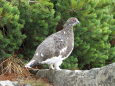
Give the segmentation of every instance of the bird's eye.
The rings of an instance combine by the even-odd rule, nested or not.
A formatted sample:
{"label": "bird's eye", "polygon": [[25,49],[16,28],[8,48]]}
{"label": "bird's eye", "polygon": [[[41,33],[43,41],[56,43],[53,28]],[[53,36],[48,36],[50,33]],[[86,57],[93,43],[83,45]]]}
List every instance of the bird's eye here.
{"label": "bird's eye", "polygon": [[76,22],[76,20],[74,19],[71,21]]}

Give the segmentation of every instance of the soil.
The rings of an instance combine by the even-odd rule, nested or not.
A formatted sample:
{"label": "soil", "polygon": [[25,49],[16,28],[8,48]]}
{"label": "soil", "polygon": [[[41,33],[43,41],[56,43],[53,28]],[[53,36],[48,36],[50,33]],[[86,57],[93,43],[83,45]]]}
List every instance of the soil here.
{"label": "soil", "polygon": [[0,79],[1,81],[4,80],[8,80],[15,81],[16,79],[16,75],[11,74],[8,74],[4,75],[0,75]]}

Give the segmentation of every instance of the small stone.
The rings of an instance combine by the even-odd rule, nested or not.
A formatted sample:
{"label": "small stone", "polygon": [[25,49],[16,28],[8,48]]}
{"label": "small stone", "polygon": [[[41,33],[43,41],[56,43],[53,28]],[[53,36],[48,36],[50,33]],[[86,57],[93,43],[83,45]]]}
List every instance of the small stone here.
{"label": "small stone", "polygon": [[0,86],[18,86],[18,81],[14,81],[4,80],[5,81],[0,81]]}
{"label": "small stone", "polygon": [[26,85],[22,85],[25,86],[33,86],[29,84],[24,84]]}

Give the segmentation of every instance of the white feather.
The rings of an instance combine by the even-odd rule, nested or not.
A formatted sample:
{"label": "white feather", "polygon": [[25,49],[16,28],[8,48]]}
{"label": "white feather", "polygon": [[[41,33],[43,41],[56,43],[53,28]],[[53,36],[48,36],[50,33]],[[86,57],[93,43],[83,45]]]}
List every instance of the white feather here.
{"label": "white feather", "polygon": [[35,60],[30,61],[28,64],[25,65],[26,68],[32,68],[29,66],[35,62]]}
{"label": "white feather", "polygon": [[67,49],[67,47],[64,47],[64,48],[60,50],[60,54],[66,51]]}
{"label": "white feather", "polygon": [[38,56],[38,52],[37,51],[36,56]]}
{"label": "white feather", "polygon": [[41,56],[43,57],[44,56],[41,52]]}
{"label": "white feather", "polygon": [[41,64],[54,64],[59,61],[62,61],[62,55],[57,56],[59,57],[53,57],[41,62]]}

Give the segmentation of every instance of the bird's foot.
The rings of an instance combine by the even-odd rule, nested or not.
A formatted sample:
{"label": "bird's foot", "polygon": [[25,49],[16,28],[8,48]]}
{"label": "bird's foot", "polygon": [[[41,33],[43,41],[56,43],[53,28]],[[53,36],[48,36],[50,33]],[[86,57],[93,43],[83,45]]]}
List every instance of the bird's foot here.
{"label": "bird's foot", "polygon": [[50,64],[49,67],[49,69],[54,70],[53,64]]}
{"label": "bird's foot", "polygon": [[63,69],[56,69],[57,71],[61,71]]}
{"label": "bird's foot", "polygon": [[54,70],[54,68],[49,68],[50,70]]}
{"label": "bird's foot", "polygon": [[55,70],[63,70],[59,68],[61,67],[56,67]]}

